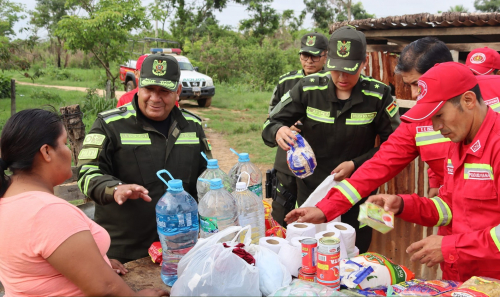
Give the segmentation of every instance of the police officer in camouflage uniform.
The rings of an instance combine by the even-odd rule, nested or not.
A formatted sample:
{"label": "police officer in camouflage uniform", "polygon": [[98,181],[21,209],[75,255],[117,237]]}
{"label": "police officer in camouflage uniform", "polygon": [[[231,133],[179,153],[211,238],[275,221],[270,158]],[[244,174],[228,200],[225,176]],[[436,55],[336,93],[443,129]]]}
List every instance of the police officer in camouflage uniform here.
{"label": "police officer in camouflage uniform", "polygon": [[[281,76],[270,101],[269,112],[271,112],[278,103],[283,95],[289,91],[302,77],[321,71],[326,63],[328,40],[325,36],[319,33],[307,33],[301,39],[301,48],[299,52],[302,69],[290,72]],[[274,164],[275,176],[275,182],[276,188],[272,194],[273,198],[272,209],[272,215],[275,220],[286,228],[286,222],[283,220],[287,213],[294,209],[296,202],[297,191],[296,178],[289,169],[286,160],[286,151],[278,147]],[[293,126],[290,128],[300,132],[300,126]],[[298,124],[301,124],[300,119]]]}
{"label": "police officer in camouflage uniform", "polygon": [[[288,150],[295,137],[289,127],[302,118],[304,119],[301,134],[310,144],[315,154],[318,164],[313,175],[303,179],[296,178],[298,191],[297,199],[300,206],[312,192],[332,171],[336,174],[335,179],[339,181],[351,175],[353,171],[374,155],[378,148],[374,147],[376,136],[380,135],[380,139],[383,143],[400,123],[397,104],[391,95],[390,87],[370,77],[360,75],[367,62],[365,35],[351,27],[345,26],[335,31],[330,38],[328,48],[327,70],[303,78],[287,93],[280,100],[265,123],[262,135],[265,144],[272,147],[278,145],[284,150]],[[341,217],[342,221],[353,226],[357,232],[356,245],[362,253],[367,251],[371,241],[371,228],[359,229],[357,218],[359,211],[359,203]]]}
{"label": "police officer in camouflage uniform", "polygon": [[159,241],[156,229],[155,208],[157,202],[166,190],[166,186],[156,175],[157,170],[166,169],[177,179],[181,179],[185,190],[196,198],[196,182],[198,177],[206,168],[206,163],[200,153],[205,152],[209,157],[211,148],[202,128],[200,118],[174,105],[181,91],[179,64],[174,57],[167,55],[150,55],[144,60],[141,70],[138,92],[130,103],[118,108],[100,113],[91,130],[84,140],[83,147],[78,157],[79,175],[78,184],[83,194],[96,202],[95,221],[109,232],[111,239],[108,257],[117,259],[123,263],[147,256],[149,246],[155,241]]}

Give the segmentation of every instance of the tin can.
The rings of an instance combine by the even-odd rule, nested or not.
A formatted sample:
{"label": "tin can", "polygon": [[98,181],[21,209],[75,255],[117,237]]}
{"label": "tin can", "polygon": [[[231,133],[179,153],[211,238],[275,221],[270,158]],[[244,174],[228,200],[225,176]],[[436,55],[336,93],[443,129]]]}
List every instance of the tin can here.
{"label": "tin can", "polygon": [[302,271],[307,274],[314,274],[316,271],[316,259],[317,249],[318,243],[316,239],[312,238],[308,238],[301,240],[302,252]]}
{"label": "tin can", "polygon": [[317,257],[317,264],[316,279],[317,283],[327,286],[334,289],[338,289],[340,284],[340,240],[335,237],[324,237],[319,240],[319,243]]}
{"label": "tin can", "polygon": [[316,275],[315,273],[311,274],[304,273],[302,268],[299,269],[298,278],[300,279],[311,282],[315,282],[316,280]]}

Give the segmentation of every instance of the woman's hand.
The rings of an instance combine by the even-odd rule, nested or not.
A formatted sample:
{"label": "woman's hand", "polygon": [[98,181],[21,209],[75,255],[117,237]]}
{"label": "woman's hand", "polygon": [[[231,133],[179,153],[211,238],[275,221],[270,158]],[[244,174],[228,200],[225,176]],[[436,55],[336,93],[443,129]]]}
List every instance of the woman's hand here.
{"label": "woman's hand", "polygon": [[110,263],[111,263],[111,267],[115,270],[117,274],[120,274],[125,275],[128,271],[122,263],[115,259],[109,259]]}

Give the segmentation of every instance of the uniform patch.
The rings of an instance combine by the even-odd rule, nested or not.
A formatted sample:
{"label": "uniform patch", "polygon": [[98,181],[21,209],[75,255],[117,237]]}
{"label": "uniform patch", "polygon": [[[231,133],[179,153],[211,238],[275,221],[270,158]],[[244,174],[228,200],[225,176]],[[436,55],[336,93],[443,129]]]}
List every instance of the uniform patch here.
{"label": "uniform patch", "polygon": [[468,179],[481,180],[492,180],[491,175],[489,172],[473,171],[469,171],[468,174]]}
{"label": "uniform patch", "polygon": [[151,145],[151,141],[148,133],[139,134],[121,133],[120,132],[120,137],[122,145]]}
{"label": "uniform patch", "polygon": [[486,60],[486,56],[482,53],[475,53],[475,54],[471,56],[470,61],[471,63],[476,64],[481,64],[485,62]]}
{"label": "uniform patch", "polygon": [[308,36],[307,39],[306,45],[310,47],[314,46],[316,40],[316,36]]}
{"label": "uniform patch", "polygon": [[209,139],[205,138],[204,137],[203,141],[207,150],[211,151],[212,149],[212,147]]}
{"label": "uniform patch", "polygon": [[372,119],[376,117],[377,112],[373,112],[369,113],[351,113],[351,119]]}
{"label": "uniform patch", "polygon": [[480,140],[477,140],[471,147],[470,149],[474,152],[477,152],[481,147]]}
{"label": "uniform patch", "polygon": [[101,146],[106,137],[104,136],[106,135],[98,134],[87,134],[85,138],[83,144],[84,145],[94,145]]}
{"label": "uniform patch", "polygon": [[396,114],[398,110],[398,106],[396,102],[397,101],[393,101],[390,105],[386,107],[386,110],[390,117],[394,117]]}
{"label": "uniform patch", "polygon": [[193,138],[197,138],[196,132],[183,132],[185,133],[181,133],[178,138],[181,139]]}
{"label": "uniform patch", "polygon": [[454,167],[450,159],[448,159],[447,166],[447,172],[448,174],[453,175],[454,171]]}
{"label": "uniform patch", "polygon": [[421,100],[427,93],[427,86],[425,82],[421,80],[419,80],[418,83],[418,88],[417,92],[418,94],[417,101]]}
{"label": "uniform patch", "polygon": [[290,91],[289,91],[283,95],[280,100],[282,102],[289,98],[290,98]]}
{"label": "uniform patch", "polygon": [[434,132],[433,126],[420,126],[416,127],[416,132],[417,134],[420,133],[430,132]]}
{"label": "uniform patch", "polygon": [[159,60],[159,61],[155,59],[153,63],[152,72],[153,74],[157,76],[161,76],[165,75],[167,68],[167,61],[165,60]]}
{"label": "uniform patch", "polygon": [[497,97],[487,100],[484,101],[486,105],[490,106],[491,105],[499,103],[500,101],[498,97]]}
{"label": "uniform patch", "polygon": [[93,160],[97,158],[98,154],[98,148],[85,148],[80,151],[78,158],[80,160]]}
{"label": "uniform patch", "polygon": [[351,41],[344,41],[338,40],[337,45],[337,53],[339,57],[345,58],[349,56],[350,52],[351,45]]}

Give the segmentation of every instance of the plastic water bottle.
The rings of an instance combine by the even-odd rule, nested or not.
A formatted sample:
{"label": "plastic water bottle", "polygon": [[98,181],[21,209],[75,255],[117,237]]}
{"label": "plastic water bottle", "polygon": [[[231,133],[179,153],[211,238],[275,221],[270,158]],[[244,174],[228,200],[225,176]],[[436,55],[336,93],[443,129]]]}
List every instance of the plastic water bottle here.
{"label": "plastic water bottle", "polygon": [[[207,169],[198,177],[200,178],[208,180],[216,178],[221,178],[224,188],[229,192],[234,192],[234,186],[232,186],[231,180],[227,174],[219,168],[217,159],[208,159],[203,151],[201,152],[202,156],[207,160]],[[208,183],[198,180],[196,185],[198,196],[198,201],[209,191],[210,187]]]}
{"label": "plastic water bottle", "polygon": [[247,172],[249,175],[249,177],[242,177],[242,182],[246,182],[248,185],[248,189],[257,195],[261,200],[263,199],[262,190],[262,175],[258,167],[251,163],[248,153],[238,153],[231,148],[230,150],[238,156],[238,163],[230,170],[228,174],[232,181],[233,188],[235,188],[237,182],[242,172]]}
{"label": "plastic water bottle", "polygon": [[236,190],[232,194],[236,201],[238,209],[238,219],[241,226],[251,225],[251,233],[252,243],[258,244],[260,238],[265,236],[265,212],[263,203],[261,198],[260,198],[254,193],[249,190],[245,182],[236,182]]}
{"label": "plastic water bottle", "polygon": [[[177,267],[180,260],[197,242],[199,230],[198,211],[198,206],[194,198],[183,189],[182,180],[174,179],[167,170],[159,170],[156,175],[168,186],[167,191],[158,202],[156,206],[157,231],[161,242],[163,253],[163,261],[161,269],[161,277],[164,283],[169,286],[173,285],[177,279]],[[162,172],[168,174],[171,179],[168,183],[161,177]]]}
{"label": "plastic water bottle", "polygon": [[[198,178],[202,181],[210,184],[210,190],[200,199],[198,208],[200,219],[200,238],[206,238],[230,226],[239,226],[237,208],[235,199],[228,191],[224,189],[221,179],[219,178],[208,180]],[[223,241],[228,241],[233,238],[224,238]]]}

